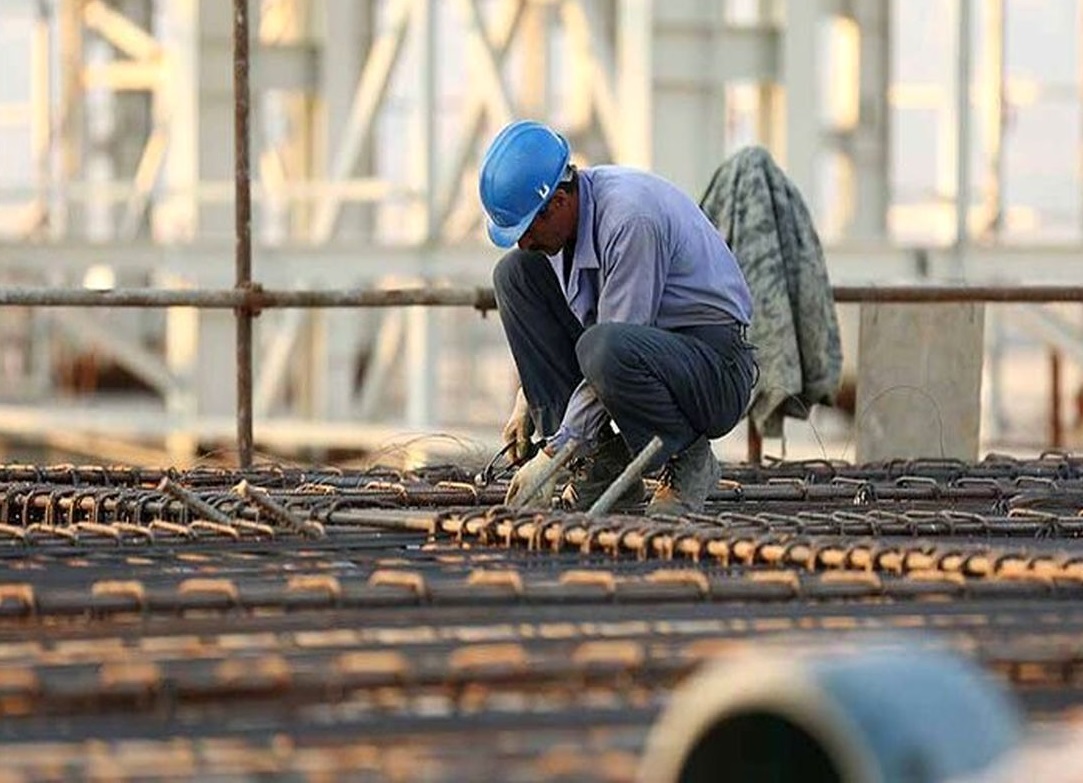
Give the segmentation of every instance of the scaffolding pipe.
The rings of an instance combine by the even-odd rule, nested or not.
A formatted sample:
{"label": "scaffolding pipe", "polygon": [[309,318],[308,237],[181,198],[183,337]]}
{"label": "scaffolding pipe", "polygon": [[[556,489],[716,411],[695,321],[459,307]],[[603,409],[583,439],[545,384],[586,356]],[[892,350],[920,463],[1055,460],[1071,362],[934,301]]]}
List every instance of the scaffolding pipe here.
{"label": "scaffolding pipe", "polygon": [[1083,286],[1059,286],[1039,285],[1017,286],[995,285],[922,285],[912,286],[842,285],[833,287],[834,300],[838,303],[901,303],[929,304],[946,303],[1030,303],[1083,302]]}
{"label": "scaffolding pipe", "polygon": [[[397,289],[313,290],[264,290],[251,283],[248,289],[211,289],[195,290],[142,288],[101,290],[34,287],[0,289],[0,306],[39,307],[104,307],[149,308],[192,307],[206,309],[232,309],[254,315],[265,309],[373,308],[426,306],[435,307],[469,307],[484,313],[497,309],[493,289],[483,287],[424,287]],[[1019,286],[949,285],[888,286],[872,285],[841,285],[833,287],[834,301],[841,304],[888,303],[931,304],[973,302],[998,303],[1083,303],[1083,286],[1037,285]]]}
{"label": "scaffolding pipe", "polygon": [[971,168],[971,153],[972,149],[971,128],[972,124],[971,99],[972,66],[974,45],[971,27],[973,14],[970,0],[958,0],[956,99],[956,204],[955,253],[960,270],[970,242],[969,216],[972,197]]}
{"label": "scaffolding pipe", "polygon": [[205,309],[247,309],[254,315],[265,309],[302,308],[358,308],[416,306],[471,307],[485,312],[497,309],[492,289],[482,288],[435,288],[371,289],[306,291],[264,290],[253,284],[248,290],[230,289],[210,289],[196,290],[143,288],[102,290],[46,288],[18,288],[0,289],[0,306],[55,307],[193,307]]}
{"label": "scaffolding pipe", "polygon": [[251,467],[253,452],[253,430],[252,397],[253,378],[252,321],[254,310],[247,295],[252,289],[252,276],[250,144],[249,13],[247,0],[233,0],[233,18],[235,138],[235,228],[236,232],[235,275],[236,290],[241,296],[239,305],[235,306],[236,330],[238,459],[242,468]]}

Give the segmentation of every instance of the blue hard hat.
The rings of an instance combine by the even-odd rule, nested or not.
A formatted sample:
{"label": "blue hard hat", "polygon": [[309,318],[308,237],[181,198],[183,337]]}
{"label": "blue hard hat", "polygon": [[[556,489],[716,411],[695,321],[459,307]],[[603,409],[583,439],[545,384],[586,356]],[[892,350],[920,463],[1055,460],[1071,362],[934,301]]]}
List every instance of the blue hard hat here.
{"label": "blue hard hat", "polygon": [[483,160],[479,177],[479,193],[487,218],[488,236],[495,245],[506,248],[516,244],[529,227],[534,218],[549,200],[563,177],[570,158],[570,147],[564,137],[543,124],[534,121],[520,120],[507,125],[492,141]]}

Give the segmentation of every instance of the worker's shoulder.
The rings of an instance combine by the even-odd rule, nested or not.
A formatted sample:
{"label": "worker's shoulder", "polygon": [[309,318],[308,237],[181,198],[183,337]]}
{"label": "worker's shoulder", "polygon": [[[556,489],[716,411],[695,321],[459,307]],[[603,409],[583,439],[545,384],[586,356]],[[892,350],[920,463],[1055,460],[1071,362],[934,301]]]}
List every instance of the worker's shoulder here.
{"label": "worker's shoulder", "polygon": [[618,194],[625,193],[633,194],[638,191],[667,190],[676,186],[659,176],[645,170],[625,166],[606,164],[589,167],[585,172],[596,190],[601,189]]}
{"label": "worker's shoulder", "polygon": [[603,165],[589,169],[590,183],[594,200],[599,210],[623,221],[637,217],[656,218],[665,210],[666,203],[671,201],[680,193],[673,184],[655,174],[634,168],[612,165]]}

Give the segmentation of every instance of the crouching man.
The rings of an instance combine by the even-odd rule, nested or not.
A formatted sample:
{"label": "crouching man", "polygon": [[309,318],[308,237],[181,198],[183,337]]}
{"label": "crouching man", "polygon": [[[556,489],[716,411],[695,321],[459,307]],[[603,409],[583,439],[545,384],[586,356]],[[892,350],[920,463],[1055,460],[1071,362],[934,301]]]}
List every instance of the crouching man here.
{"label": "crouching man", "polygon": [[[508,491],[508,503],[534,482],[569,438],[579,441],[581,457],[572,463],[572,477],[560,496],[566,508],[585,511],[655,434],[664,446],[651,469],[663,467],[660,485],[648,505],[647,514],[682,514],[701,510],[721,471],[709,441],[728,433],[739,421],[749,401],[756,373],[753,350],[744,337],[752,315],[750,292],[736,260],[717,231],[694,202],[674,185],[653,174],[616,166],[574,167],[566,139],[545,125],[520,120],[504,128],[491,143],[480,170],[479,187],[490,239],[500,247],[511,248],[494,269],[494,286],[500,316],[522,385],[503,437],[524,451],[535,428],[547,438],[544,447],[518,471]],[[556,488],[555,479],[527,500],[527,505],[547,507]],[[621,497],[621,505],[642,501],[646,490],[640,481]]]}

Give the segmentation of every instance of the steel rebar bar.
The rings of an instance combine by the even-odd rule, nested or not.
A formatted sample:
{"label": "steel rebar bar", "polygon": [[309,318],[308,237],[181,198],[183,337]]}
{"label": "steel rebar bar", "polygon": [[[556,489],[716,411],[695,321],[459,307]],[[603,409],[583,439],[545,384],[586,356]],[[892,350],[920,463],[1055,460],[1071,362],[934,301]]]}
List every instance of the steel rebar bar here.
{"label": "steel rebar bar", "polygon": [[[573,458],[579,446],[579,441],[573,438],[568,441],[554,456],[543,472],[532,482],[521,488],[519,494],[510,507],[520,509]],[[544,499],[548,502],[549,498]]]}
{"label": "steel rebar bar", "polygon": [[[235,287],[238,292],[244,294],[252,290],[252,274],[250,142],[249,17],[248,0],[233,0],[233,76],[235,123],[235,228],[236,232],[235,265]],[[253,312],[246,298],[244,304],[234,309],[236,320],[237,412],[238,460],[241,468],[251,467],[253,455],[253,365],[252,326]]]}
{"label": "steel rebar bar", "polygon": [[625,468],[617,478],[594,503],[587,512],[587,516],[594,518],[608,513],[613,506],[635,481],[639,480],[646,468],[662,448],[663,442],[658,436],[654,436],[640,452]]}

